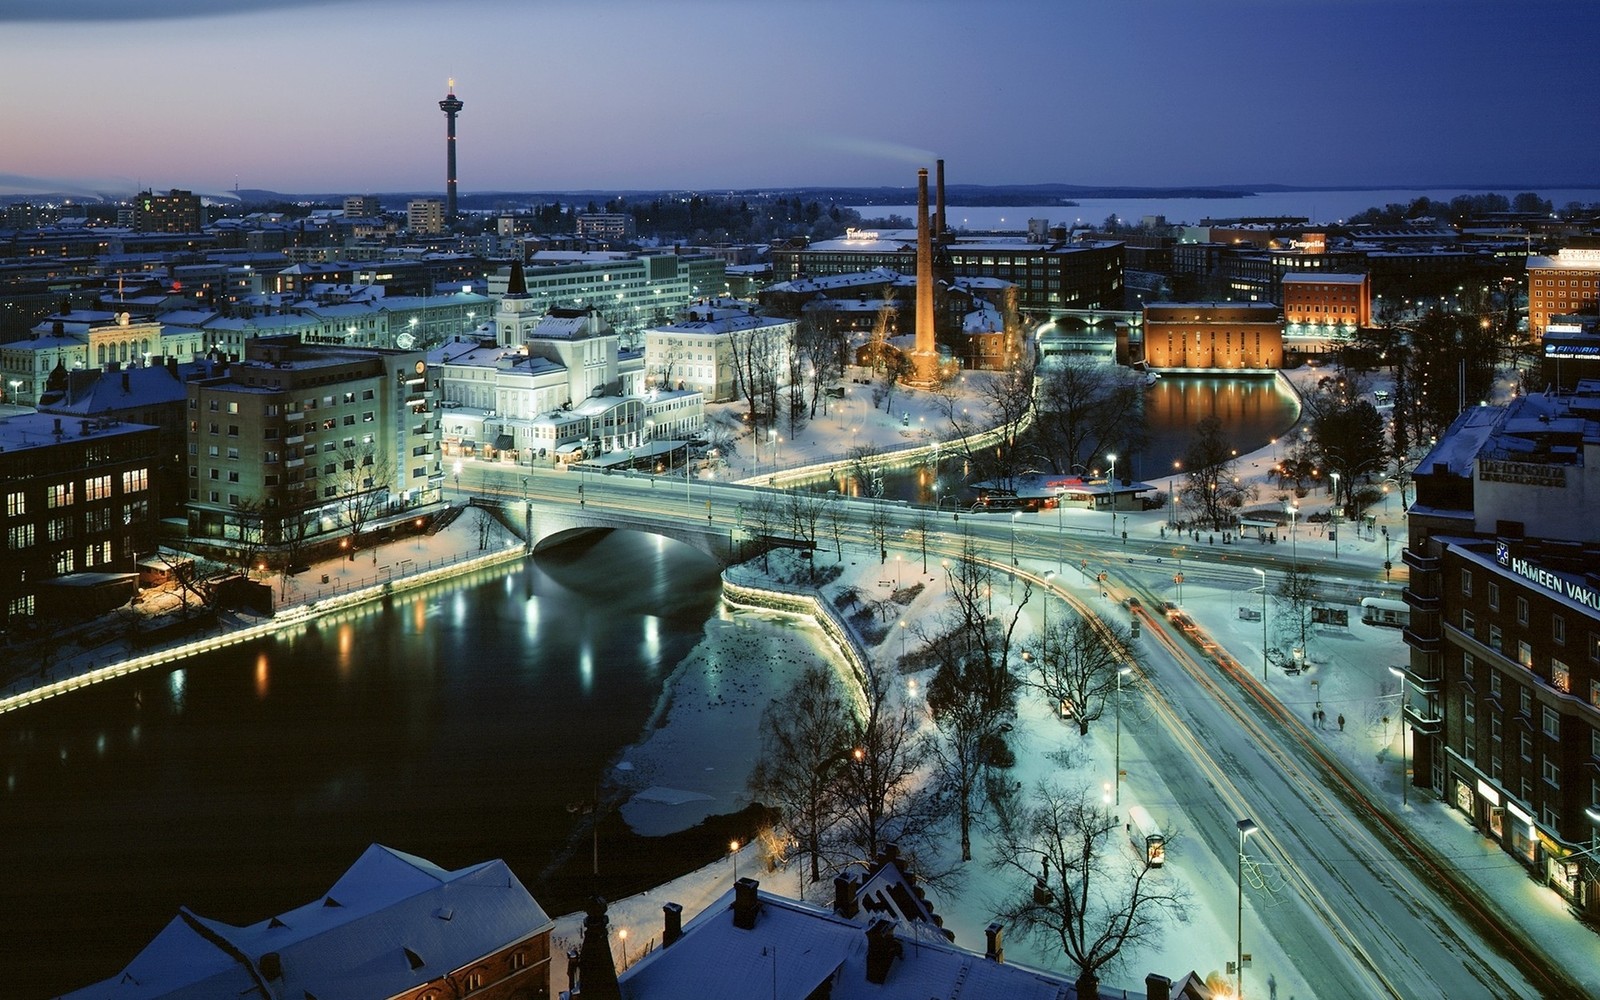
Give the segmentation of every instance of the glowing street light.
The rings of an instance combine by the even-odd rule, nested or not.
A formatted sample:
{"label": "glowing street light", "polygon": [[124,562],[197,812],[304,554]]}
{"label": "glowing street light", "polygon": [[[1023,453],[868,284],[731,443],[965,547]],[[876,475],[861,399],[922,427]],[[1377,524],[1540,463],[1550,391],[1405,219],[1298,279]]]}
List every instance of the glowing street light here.
{"label": "glowing street light", "polygon": [[1131,667],[1123,666],[1117,670],[1116,687],[1116,701],[1115,712],[1116,728],[1114,770],[1114,804],[1120,805],[1120,791],[1121,779],[1120,756],[1121,713],[1122,705],[1122,687],[1123,677],[1131,673]]}
{"label": "glowing street light", "polygon": [[1398,715],[1399,735],[1401,746],[1401,779],[1402,801],[1403,806],[1407,804],[1408,794],[1407,788],[1408,760],[1406,750],[1406,734],[1405,711],[1406,707],[1405,686],[1406,675],[1404,671],[1396,667],[1390,666],[1389,671],[1400,679],[1400,691]]}
{"label": "glowing street light", "polygon": [[1267,683],[1268,675],[1268,657],[1267,608],[1267,585],[1265,571],[1260,568],[1252,567],[1253,571],[1260,577],[1262,594],[1262,633],[1263,651],[1262,655],[1263,669],[1263,683]]}
{"label": "glowing street light", "polygon": [[1236,960],[1235,964],[1236,980],[1235,1000],[1242,1000],[1243,996],[1242,984],[1244,955],[1242,951],[1242,892],[1243,886],[1242,871],[1245,841],[1248,836],[1258,831],[1257,825],[1248,817],[1237,821],[1238,839],[1238,847],[1236,873],[1238,889],[1238,902],[1236,924]]}
{"label": "glowing street light", "polygon": [[1108,452],[1107,457],[1110,464],[1110,472],[1108,481],[1110,506],[1112,514],[1112,534],[1115,535],[1116,511],[1116,485],[1115,468],[1118,455]]}

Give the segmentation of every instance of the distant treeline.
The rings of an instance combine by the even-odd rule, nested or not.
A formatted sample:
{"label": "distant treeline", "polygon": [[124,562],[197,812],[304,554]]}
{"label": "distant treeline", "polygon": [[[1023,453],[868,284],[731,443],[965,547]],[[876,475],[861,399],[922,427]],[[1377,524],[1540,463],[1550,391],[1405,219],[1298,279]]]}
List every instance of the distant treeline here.
{"label": "distant treeline", "polygon": [[[1522,192],[1510,198],[1497,193],[1461,194],[1446,202],[1421,196],[1406,204],[1390,203],[1382,207],[1372,207],[1349,218],[1350,224],[1399,225],[1413,223],[1424,219],[1459,224],[1475,218],[1499,214],[1516,214],[1550,216],[1556,214],[1553,203],[1534,192]],[[1570,217],[1592,214],[1600,208],[1600,204],[1573,201],[1562,207],[1561,214]]]}

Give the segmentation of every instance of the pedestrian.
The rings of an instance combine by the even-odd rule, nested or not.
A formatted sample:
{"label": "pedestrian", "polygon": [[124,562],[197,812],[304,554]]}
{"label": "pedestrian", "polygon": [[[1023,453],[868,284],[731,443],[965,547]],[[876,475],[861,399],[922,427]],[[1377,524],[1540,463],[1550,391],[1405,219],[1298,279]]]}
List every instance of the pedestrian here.
{"label": "pedestrian", "polygon": [[1343,731],[1345,727],[1345,719],[1343,715],[1339,713],[1337,721],[1340,731]]}

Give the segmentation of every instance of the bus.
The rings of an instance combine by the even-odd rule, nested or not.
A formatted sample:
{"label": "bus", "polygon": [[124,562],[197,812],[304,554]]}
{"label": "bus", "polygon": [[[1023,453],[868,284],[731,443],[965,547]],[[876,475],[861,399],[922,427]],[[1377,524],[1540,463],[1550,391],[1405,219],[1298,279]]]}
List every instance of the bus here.
{"label": "bus", "polygon": [[1387,598],[1368,597],[1360,599],[1361,620],[1367,624],[1406,628],[1409,624],[1409,606],[1403,602]]}
{"label": "bus", "polygon": [[1126,826],[1130,840],[1136,851],[1140,852],[1150,867],[1159,868],[1164,864],[1165,856],[1164,835],[1147,810],[1139,806],[1131,806],[1128,811],[1128,822]]}

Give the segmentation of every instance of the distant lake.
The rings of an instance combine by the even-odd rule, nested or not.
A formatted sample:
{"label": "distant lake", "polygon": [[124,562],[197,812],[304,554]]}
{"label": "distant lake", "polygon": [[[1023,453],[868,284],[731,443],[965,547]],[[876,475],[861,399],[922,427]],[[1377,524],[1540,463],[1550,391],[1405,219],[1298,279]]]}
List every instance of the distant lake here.
{"label": "distant lake", "polygon": [[[1247,217],[1307,217],[1313,225],[1338,222],[1367,209],[1392,203],[1407,204],[1422,196],[1444,202],[1462,194],[1498,193],[1512,199],[1526,188],[1335,190],[1268,192],[1230,198],[1082,198],[1076,206],[1053,205],[996,207],[947,205],[947,224],[954,229],[985,230],[1024,230],[1030,218],[1042,218],[1054,223],[1100,225],[1109,215],[1136,224],[1147,216],[1164,216],[1168,224],[1200,224],[1202,220]],[[1535,189],[1558,209],[1571,202],[1600,203],[1600,187],[1583,189]],[[915,220],[916,206],[852,206],[866,219],[896,215]]]}

